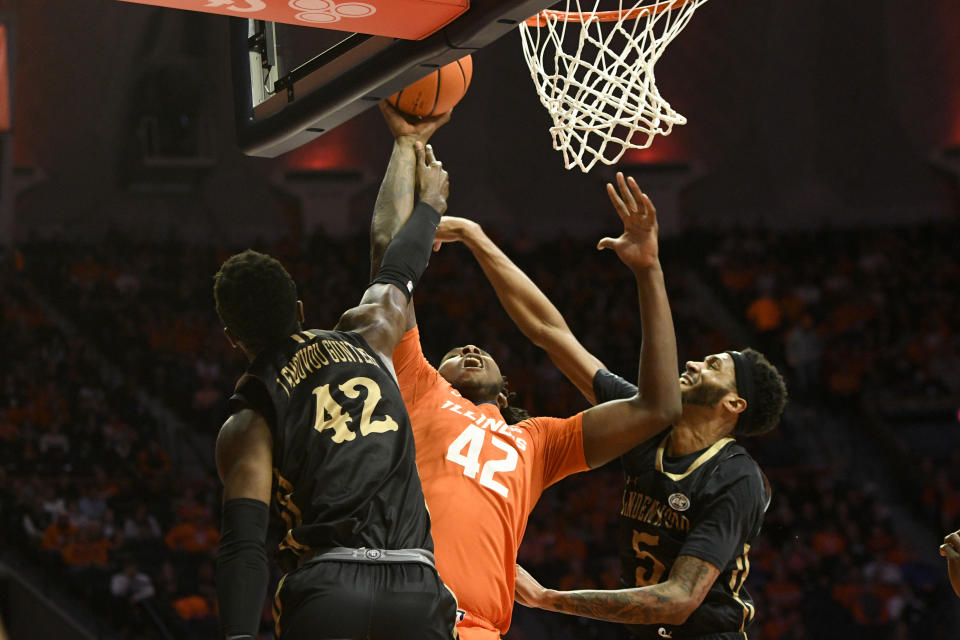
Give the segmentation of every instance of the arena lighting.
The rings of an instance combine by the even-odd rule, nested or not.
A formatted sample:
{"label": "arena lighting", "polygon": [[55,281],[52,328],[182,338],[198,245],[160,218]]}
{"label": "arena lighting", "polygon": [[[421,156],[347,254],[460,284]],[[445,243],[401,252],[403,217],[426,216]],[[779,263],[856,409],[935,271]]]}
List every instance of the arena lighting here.
{"label": "arena lighting", "polygon": [[322,138],[310,142],[285,154],[282,161],[284,168],[288,171],[318,172],[329,171],[347,171],[362,164],[362,158],[356,144],[351,144],[351,122],[346,126],[339,127]]}

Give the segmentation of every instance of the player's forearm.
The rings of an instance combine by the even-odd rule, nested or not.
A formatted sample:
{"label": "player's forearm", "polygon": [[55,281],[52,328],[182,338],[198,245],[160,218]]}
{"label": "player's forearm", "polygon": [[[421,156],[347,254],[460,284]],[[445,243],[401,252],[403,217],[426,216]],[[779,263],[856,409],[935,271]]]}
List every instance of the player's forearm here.
{"label": "player's forearm", "polygon": [[265,544],[268,516],[268,507],[264,502],[242,498],[227,501],[224,506],[221,541],[216,565],[217,596],[221,633],[222,637],[254,640],[259,629],[260,615],[265,598],[269,579],[269,572]]}
{"label": "player's forearm", "polygon": [[633,624],[682,624],[690,614],[689,603],[680,591],[668,582],[647,587],[615,590],[545,591],[540,607],[547,610],[616,623]]}
{"label": "player's forearm", "polygon": [[377,198],[371,223],[371,277],[379,269],[384,253],[392,238],[408,219],[414,206],[416,173],[416,156],[412,139],[400,138],[395,141],[389,162]]}
{"label": "player's forearm", "polygon": [[464,239],[464,243],[470,249],[494,290],[503,307],[519,329],[533,342],[539,346],[543,346],[545,331],[548,327],[568,327],[559,311],[536,285],[483,231],[480,227],[476,225]]}
{"label": "player's forearm", "polygon": [[592,383],[594,374],[604,365],[582,346],[573,334],[560,312],[532,280],[514,263],[477,226],[464,237],[464,242],[472,252],[493,287],[500,302],[514,323],[528,339],[546,352],[551,359],[566,377],[578,387],[591,403],[595,402]]}
{"label": "player's forearm", "polygon": [[657,261],[652,267],[635,271],[640,305],[642,340],[638,381],[638,388],[646,409],[662,415],[671,422],[679,416],[682,409],[679,384],[677,379],[679,370],[675,331],[661,266]]}

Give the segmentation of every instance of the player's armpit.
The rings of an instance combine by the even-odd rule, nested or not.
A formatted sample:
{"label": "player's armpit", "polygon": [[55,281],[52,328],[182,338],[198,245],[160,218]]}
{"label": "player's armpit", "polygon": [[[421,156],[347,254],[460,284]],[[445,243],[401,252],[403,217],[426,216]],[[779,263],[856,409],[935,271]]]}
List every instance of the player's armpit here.
{"label": "player's armpit", "polygon": [[625,453],[636,446],[661,432],[675,420],[676,416],[657,407],[652,408],[638,395],[631,399],[610,401],[587,409],[583,415],[583,436],[584,456],[587,463],[591,468],[596,468]]}
{"label": "player's armpit", "polygon": [[224,502],[240,498],[249,498],[269,504],[272,480],[272,436],[265,420],[259,413],[249,409],[245,409],[230,416],[220,430],[216,444],[216,463],[219,476],[224,486]]}
{"label": "player's armpit", "polygon": [[342,315],[334,330],[351,331],[360,334],[373,349],[386,361],[391,360],[393,352],[406,330],[407,318],[407,301],[405,295],[396,286],[382,283],[374,283],[367,288],[359,305],[348,310]]}

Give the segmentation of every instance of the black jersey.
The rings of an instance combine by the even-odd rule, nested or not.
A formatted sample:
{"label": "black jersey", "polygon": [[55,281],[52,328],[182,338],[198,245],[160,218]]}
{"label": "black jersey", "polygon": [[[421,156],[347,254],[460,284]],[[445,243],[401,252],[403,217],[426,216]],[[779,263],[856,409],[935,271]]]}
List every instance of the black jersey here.
{"label": "black jersey", "polygon": [[[726,632],[744,632],[754,618],[754,604],[744,585],[749,569],[748,551],[759,532],[770,495],[760,468],[744,449],[731,438],[724,438],[706,449],[676,458],[666,456],[669,431],[638,446],[621,457],[626,479],[620,516],[620,536],[621,582],[627,587],[652,585],[667,580],[674,561],[681,555],[688,555],[707,561],[720,569],[720,574],[701,604],[682,626],[656,625],[629,625],[630,630],[640,638],[672,638],[676,640]],[[632,396],[637,388],[606,370],[597,373],[594,385],[598,402]]]}
{"label": "black jersey", "polygon": [[297,332],[276,346],[261,352],[238,383],[231,404],[234,411],[249,406],[264,415],[273,435],[274,492],[271,504],[273,532],[279,532],[278,562],[287,570],[296,565],[296,557],[308,550],[338,546],[390,549],[419,548],[433,551],[428,514],[415,462],[414,442],[410,422],[395,379],[361,336],[350,332],[313,330]]}

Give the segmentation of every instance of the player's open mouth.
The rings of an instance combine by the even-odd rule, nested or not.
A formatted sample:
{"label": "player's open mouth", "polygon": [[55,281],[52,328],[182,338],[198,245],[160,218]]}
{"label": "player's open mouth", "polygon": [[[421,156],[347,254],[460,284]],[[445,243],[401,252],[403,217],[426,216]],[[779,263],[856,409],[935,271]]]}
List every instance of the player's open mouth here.
{"label": "player's open mouth", "polygon": [[466,355],[462,357],[461,364],[462,368],[472,368],[483,369],[484,365],[482,359],[478,356],[470,354],[472,355]]}
{"label": "player's open mouth", "polygon": [[694,384],[693,380],[688,373],[685,373],[680,376],[680,380],[681,382],[685,382],[688,384]]}

